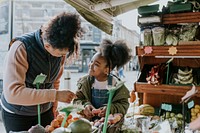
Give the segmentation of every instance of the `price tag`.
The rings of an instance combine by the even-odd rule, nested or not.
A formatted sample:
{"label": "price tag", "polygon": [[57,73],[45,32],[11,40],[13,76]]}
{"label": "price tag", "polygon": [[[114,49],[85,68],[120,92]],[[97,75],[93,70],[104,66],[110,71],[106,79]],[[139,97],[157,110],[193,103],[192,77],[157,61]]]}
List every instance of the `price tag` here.
{"label": "price tag", "polygon": [[178,51],[176,47],[172,46],[173,47],[170,47],[168,51],[170,55],[174,55],[177,54]]}
{"label": "price tag", "polygon": [[172,105],[168,104],[162,104],[161,106],[161,110],[162,109],[166,111],[172,111]]}
{"label": "price tag", "polygon": [[188,109],[192,109],[190,108],[194,107],[194,101],[193,100],[189,102],[188,105]]}
{"label": "price tag", "polygon": [[41,73],[39,76],[38,74],[33,83],[33,84],[37,84],[37,83],[41,84],[44,83],[45,80],[47,76]]}
{"label": "price tag", "polygon": [[147,54],[151,54],[153,51],[152,47],[148,46],[144,48],[144,53]]}

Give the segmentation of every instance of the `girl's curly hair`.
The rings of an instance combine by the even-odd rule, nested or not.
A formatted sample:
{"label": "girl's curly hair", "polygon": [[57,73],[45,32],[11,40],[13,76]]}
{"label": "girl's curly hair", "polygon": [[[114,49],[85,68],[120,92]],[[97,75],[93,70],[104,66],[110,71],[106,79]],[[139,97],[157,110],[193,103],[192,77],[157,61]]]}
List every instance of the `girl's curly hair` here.
{"label": "girl's curly hair", "polygon": [[100,46],[99,51],[102,55],[103,56],[106,58],[108,67],[112,70],[116,67],[118,69],[122,67],[130,60],[132,56],[131,53],[131,49],[129,48],[124,40],[119,40],[113,43],[111,40],[105,39],[104,39]]}
{"label": "girl's curly hair", "polygon": [[77,55],[80,46],[78,37],[80,36],[81,32],[81,21],[79,17],[80,16],[75,13],[68,13],[64,12],[56,16],[44,26],[45,38],[44,38],[53,48],[60,49],[60,50],[68,48],[69,52],[68,57],[74,53],[74,51]]}

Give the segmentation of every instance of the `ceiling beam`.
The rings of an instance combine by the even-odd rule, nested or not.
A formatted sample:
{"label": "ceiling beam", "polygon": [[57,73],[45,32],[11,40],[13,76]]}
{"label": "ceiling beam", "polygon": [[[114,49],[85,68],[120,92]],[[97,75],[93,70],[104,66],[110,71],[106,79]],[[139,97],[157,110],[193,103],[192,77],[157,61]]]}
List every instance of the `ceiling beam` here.
{"label": "ceiling beam", "polygon": [[[100,17],[106,21],[111,22],[113,21],[113,19],[111,15],[104,11],[94,11],[91,13],[93,13]],[[90,11],[91,12],[90,8],[89,10],[90,3],[86,3],[88,2],[84,0],[69,0],[72,2],[80,6],[86,10]]]}
{"label": "ceiling beam", "polygon": [[109,2],[105,2],[103,1],[97,4],[92,4],[88,7],[93,11],[97,11],[105,9],[110,8],[121,5],[133,2],[137,1],[139,0],[110,0]]}

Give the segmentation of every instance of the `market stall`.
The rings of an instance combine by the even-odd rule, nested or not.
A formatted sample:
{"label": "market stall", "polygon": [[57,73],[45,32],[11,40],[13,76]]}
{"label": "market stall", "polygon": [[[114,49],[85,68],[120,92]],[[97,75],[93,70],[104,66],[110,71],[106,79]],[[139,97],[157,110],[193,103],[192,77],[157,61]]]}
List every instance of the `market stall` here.
{"label": "market stall", "polygon": [[[198,117],[199,109],[199,72],[200,43],[199,42],[199,21],[200,23],[198,8],[196,6],[197,0],[194,4],[190,1],[181,1],[168,2],[167,6],[162,8],[162,12],[159,12],[158,5],[144,6],[138,9],[139,14],[138,23],[141,29],[141,45],[136,47],[136,52],[138,56],[141,70],[139,78],[135,84],[135,90],[139,95],[141,105],[148,104],[155,108],[155,115],[159,115],[161,119],[166,120],[169,122],[172,132],[184,132],[188,125],[187,124],[193,121]],[[195,90],[191,97],[185,101],[180,100],[185,94],[191,92],[195,87]],[[176,122],[178,126],[174,128],[174,122]]]}

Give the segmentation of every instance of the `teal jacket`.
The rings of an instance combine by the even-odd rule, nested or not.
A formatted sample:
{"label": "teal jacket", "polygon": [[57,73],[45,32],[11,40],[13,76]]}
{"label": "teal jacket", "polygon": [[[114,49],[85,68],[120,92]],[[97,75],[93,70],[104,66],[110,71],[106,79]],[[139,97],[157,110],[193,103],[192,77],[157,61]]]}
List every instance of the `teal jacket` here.
{"label": "teal jacket", "polygon": [[[128,109],[129,105],[129,104],[128,98],[130,97],[129,92],[129,91],[124,84],[123,86],[116,90],[116,91],[113,97],[111,107],[111,114],[118,113],[123,113],[121,114],[125,115]],[[78,88],[77,92],[76,90],[77,99],[74,101],[79,100],[83,101],[82,102],[82,104],[86,105],[91,104],[92,95],[90,94],[92,93],[91,90],[92,83],[94,82],[92,77],[91,77],[88,75],[86,75],[79,80],[77,84]]]}

